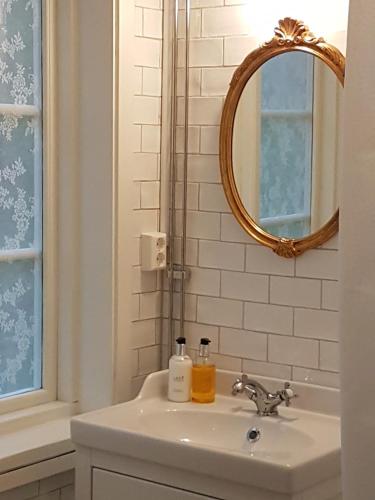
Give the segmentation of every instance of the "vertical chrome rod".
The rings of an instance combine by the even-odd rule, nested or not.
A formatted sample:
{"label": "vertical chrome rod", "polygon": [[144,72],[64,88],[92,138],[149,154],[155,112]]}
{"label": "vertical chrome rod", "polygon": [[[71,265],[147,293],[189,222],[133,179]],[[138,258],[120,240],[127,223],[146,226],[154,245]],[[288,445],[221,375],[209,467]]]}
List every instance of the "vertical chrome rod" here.
{"label": "vertical chrome rod", "polygon": [[[188,182],[188,155],[189,133],[189,84],[190,42],[190,0],[185,0],[185,84],[184,107],[184,151],[183,174],[183,211],[181,253],[181,261],[182,269],[185,270],[186,262],[187,232],[187,204]],[[180,329],[179,334],[184,337],[185,305],[185,280],[183,275],[181,280],[180,303]]]}
{"label": "vertical chrome rod", "polygon": [[177,113],[177,65],[178,43],[178,4],[179,0],[175,0],[172,14],[173,18],[171,70],[172,83],[171,100],[171,119],[170,142],[170,187],[169,227],[169,278],[168,282],[169,288],[169,304],[168,327],[168,358],[173,354],[173,350],[175,337],[174,326],[174,295],[175,291],[174,282],[174,274],[175,244],[176,230],[175,226],[176,206],[175,192],[176,178],[176,135]]}

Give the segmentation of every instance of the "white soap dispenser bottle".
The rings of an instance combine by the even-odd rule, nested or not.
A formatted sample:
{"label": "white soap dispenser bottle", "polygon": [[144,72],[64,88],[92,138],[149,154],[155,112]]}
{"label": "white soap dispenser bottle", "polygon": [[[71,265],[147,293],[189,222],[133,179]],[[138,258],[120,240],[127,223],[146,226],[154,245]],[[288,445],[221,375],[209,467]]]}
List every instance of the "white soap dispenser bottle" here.
{"label": "white soap dispenser bottle", "polygon": [[192,365],[192,360],[186,353],[186,340],[183,336],[176,339],[176,354],[171,357],[169,363],[168,400],[175,402],[187,402],[191,400],[191,387]]}

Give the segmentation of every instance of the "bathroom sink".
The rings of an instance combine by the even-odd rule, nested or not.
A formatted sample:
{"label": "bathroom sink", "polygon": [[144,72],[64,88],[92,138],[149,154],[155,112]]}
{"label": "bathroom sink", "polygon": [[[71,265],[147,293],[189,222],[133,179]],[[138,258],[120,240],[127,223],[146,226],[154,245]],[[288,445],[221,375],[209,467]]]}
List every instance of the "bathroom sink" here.
{"label": "bathroom sink", "polygon": [[[253,486],[262,487],[266,484],[268,489],[282,493],[296,493],[340,475],[340,448],[339,419],[335,416],[293,408],[280,407],[280,416],[259,417],[256,413],[254,404],[247,399],[231,396],[230,388],[236,374],[222,371],[218,373],[218,384],[220,388],[215,403],[204,405],[192,403],[171,403],[166,398],[167,373],[163,372],[151,375],[146,381],[138,397],[133,401],[77,417],[72,420],[72,440],[80,445],[178,468],[192,472],[197,472]],[[258,429],[261,438],[256,442],[249,442],[247,436],[249,429]],[[303,387],[297,387],[300,396],[299,401],[303,398]]]}
{"label": "bathroom sink", "polygon": [[[308,449],[313,447],[315,441],[307,433],[292,427],[296,419],[286,417],[269,419],[259,417],[252,412],[247,415],[245,410],[233,408],[233,402],[228,398],[219,397],[213,411],[200,411],[195,408],[181,409],[173,407],[164,409],[164,411],[154,411],[151,407],[143,406],[143,413],[137,416],[137,420],[132,428],[144,433],[151,433],[159,438],[172,439],[187,444],[210,447],[225,451],[242,453],[246,456],[251,455],[289,463],[293,460],[294,450],[299,449]],[[258,429],[260,433],[260,440],[253,444],[247,438],[247,434],[250,429]]]}

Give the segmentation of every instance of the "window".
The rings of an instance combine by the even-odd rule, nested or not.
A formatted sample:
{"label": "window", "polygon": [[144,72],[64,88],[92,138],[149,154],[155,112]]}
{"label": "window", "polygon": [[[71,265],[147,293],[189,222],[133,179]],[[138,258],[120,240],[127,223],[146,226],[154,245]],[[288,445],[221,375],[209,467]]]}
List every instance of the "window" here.
{"label": "window", "polygon": [[291,238],[310,233],[311,217],[312,136],[313,130],[314,57],[310,54],[293,52],[284,54],[269,61],[262,67],[261,101],[261,133],[260,214],[261,225],[272,234]]}
{"label": "window", "polygon": [[43,375],[46,369],[43,360],[43,197],[43,121],[42,98],[43,83],[42,64],[42,0],[0,0],[0,396],[1,400],[44,389]]}

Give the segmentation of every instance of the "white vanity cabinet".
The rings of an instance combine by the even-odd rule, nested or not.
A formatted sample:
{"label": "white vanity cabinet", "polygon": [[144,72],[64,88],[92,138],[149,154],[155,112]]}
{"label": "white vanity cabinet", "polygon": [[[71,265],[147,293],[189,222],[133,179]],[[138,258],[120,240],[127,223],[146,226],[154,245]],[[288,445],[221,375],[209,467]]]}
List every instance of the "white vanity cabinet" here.
{"label": "white vanity cabinet", "polygon": [[101,450],[91,449],[79,446],[77,450],[76,481],[76,500],[227,500],[342,500],[340,495],[336,493],[339,486],[339,478],[322,483],[311,490],[308,494],[302,493],[294,495],[274,492],[205,475],[204,467],[202,465],[202,473],[198,474],[172,467],[166,467],[156,463],[105,452]]}
{"label": "white vanity cabinet", "polygon": [[[77,459],[76,468],[76,487],[75,496],[76,500],[206,500],[210,499],[217,500],[231,500],[231,486],[225,487],[221,494],[220,490],[222,486],[219,481],[213,479],[208,482],[196,475],[173,468],[160,466],[159,464],[108,453],[99,450],[78,446],[76,455]],[[248,491],[247,487],[239,500],[269,500],[269,497],[248,496]],[[283,496],[280,500],[284,500]]]}
{"label": "white vanity cabinet", "polygon": [[92,487],[93,491],[92,500],[178,500],[202,500],[213,497],[204,496],[172,487],[162,485],[157,483],[102,470],[94,468],[93,471]]}

